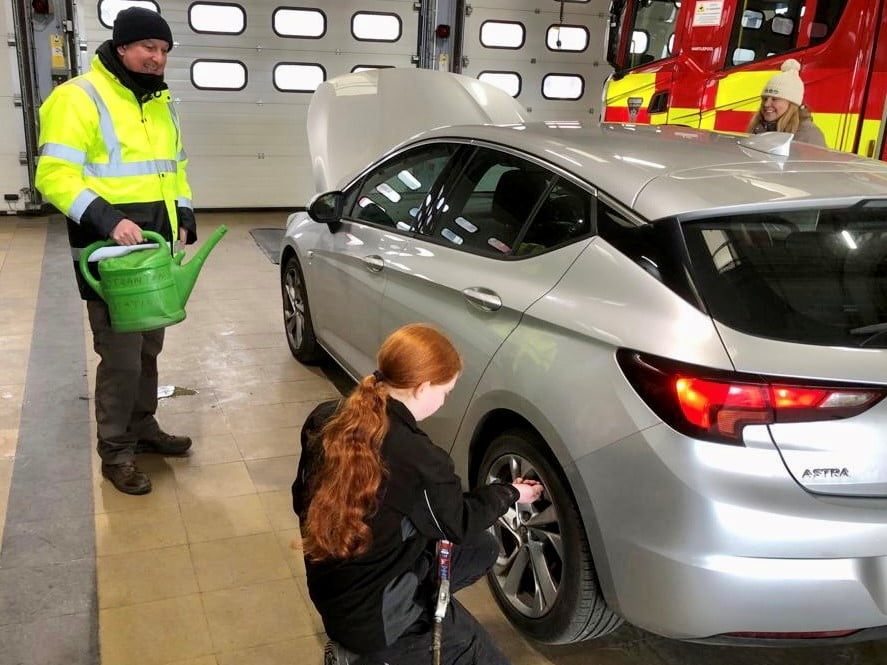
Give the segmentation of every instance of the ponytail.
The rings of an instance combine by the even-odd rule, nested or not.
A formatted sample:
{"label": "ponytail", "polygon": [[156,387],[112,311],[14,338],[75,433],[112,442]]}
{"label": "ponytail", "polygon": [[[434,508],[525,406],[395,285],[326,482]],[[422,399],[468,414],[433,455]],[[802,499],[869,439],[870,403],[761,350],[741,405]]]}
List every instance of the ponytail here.
{"label": "ponytail", "polygon": [[375,375],[369,375],[360,382],[339,410],[323,427],[320,434],[323,442],[323,461],[316,478],[311,481],[313,492],[304,529],[306,536],[303,542],[305,555],[311,560],[318,561],[328,558],[345,559],[357,556],[365,552],[371,544],[371,531],[364,519],[377,510],[377,492],[385,472],[380,455],[381,446],[389,427],[386,411],[388,395],[384,385]]}
{"label": "ponytail", "polygon": [[458,352],[447,338],[431,326],[419,323],[404,326],[388,336],[377,354],[377,370],[363,378],[338,411],[320,430],[324,457],[314,478],[309,479],[309,493],[312,497],[302,529],[305,556],[312,561],[353,558],[367,552],[372,543],[372,532],[367,520],[377,511],[379,489],[386,473],[381,456],[381,447],[389,429],[387,406],[389,390],[412,390],[426,382],[436,385],[446,384],[458,375],[462,367]]}

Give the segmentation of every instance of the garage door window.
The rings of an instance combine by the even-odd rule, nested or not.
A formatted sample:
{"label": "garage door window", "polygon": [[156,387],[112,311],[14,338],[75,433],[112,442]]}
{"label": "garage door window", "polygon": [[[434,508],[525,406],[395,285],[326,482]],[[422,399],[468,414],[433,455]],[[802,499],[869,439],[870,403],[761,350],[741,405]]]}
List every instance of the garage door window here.
{"label": "garage door window", "polygon": [[356,73],[366,71],[379,70],[377,69],[395,68],[391,65],[356,65],[351,69],[351,73]]}
{"label": "garage door window", "polygon": [[584,92],[584,80],[581,76],[572,74],[548,74],[543,78],[542,87],[543,98],[550,99],[576,100],[581,98]]}
{"label": "garage door window", "polygon": [[273,81],[276,88],[284,92],[314,92],[318,85],[326,79],[326,71],[321,65],[309,63],[280,63],[273,68]]}
{"label": "garage door window", "polygon": [[521,89],[521,78],[519,74],[515,72],[497,71],[483,71],[478,76],[479,80],[497,87],[501,89],[513,97],[517,97],[520,93]]}
{"label": "garage door window", "polygon": [[455,150],[451,144],[438,143],[414,149],[396,157],[368,174],[358,186],[356,195],[347,197],[356,201],[350,216],[357,220],[405,231],[412,231],[430,216],[432,208],[431,190]]}
{"label": "garage door window", "polygon": [[246,25],[246,17],[244,9],[239,5],[228,3],[200,2],[191,4],[188,10],[188,18],[191,29],[198,33],[221,34],[229,34],[236,35],[244,32]]}
{"label": "garage door window", "polygon": [[287,37],[314,39],[324,37],[326,30],[326,16],[322,11],[315,9],[293,8],[280,8],[275,10],[272,16],[272,26],[275,33],[280,36]]}
{"label": "garage door window", "polygon": [[441,211],[434,235],[441,242],[470,252],[501,258],[516,255],[515,245],[525,224],[546,196],[554,175],[540,166],[511,155],[488,149],[480,149],[472,159],[447,196],[451,206]]}
{"label": "garage door window", "polygon": [[488,48],[519,49],[525,44],[525,27],[520,22],[500,21],[486,21],[481,25],[480,32],[480,41],[483,46]]}
{"label": "garage door window", "polygon": [[587,28],[583,26],[563,25],[554,25],[549,27],[546,36],[546,44],[549,50],[556,51],[561,51],[580,52],[587,49],[589,42],[589,32]]}
{"label": "garage door window", "polygon": [[247,81],[247,71],[245,65],[238,61],[216,60],[195,60],[191,66],[191,81],[195,88],[209,90],[231,90],[235,91],[245,89]]}
{"label": "garage door window", "polygon": [[111,29],[118,13],[124,9],[132,7],[140,7],[160,13],[159,5],[155,2],[148,0],[100,0],[98,6],[100,23],[107,28]]}
{"label": "garage door window", "polygon": [[352,34],[355,39],[362,41],[394,42],[400,39],[402,32],[401,18],[395,14],[368,12],[360,12],[352,15],[351,28]]}

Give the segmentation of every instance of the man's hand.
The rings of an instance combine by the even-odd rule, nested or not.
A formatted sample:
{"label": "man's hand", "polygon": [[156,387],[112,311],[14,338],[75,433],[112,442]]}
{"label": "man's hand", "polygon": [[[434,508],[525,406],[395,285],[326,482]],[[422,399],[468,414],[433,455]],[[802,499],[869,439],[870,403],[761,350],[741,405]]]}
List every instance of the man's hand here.
{"label": "man's hand", "polygon": [[130,246],[143,242],[142,230],[136,223],[131,220],[124,218],[112,230],[110,236],[118,245]]}

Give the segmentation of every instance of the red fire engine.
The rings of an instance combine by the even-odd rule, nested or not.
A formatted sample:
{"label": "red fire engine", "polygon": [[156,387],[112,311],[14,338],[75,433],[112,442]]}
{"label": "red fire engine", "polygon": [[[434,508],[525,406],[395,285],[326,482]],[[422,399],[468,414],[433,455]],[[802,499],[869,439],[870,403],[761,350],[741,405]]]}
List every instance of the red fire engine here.
{"label": "red fire engine", "polygon": [[760,103],[761,89],[786,58],[794,58],[802,64],[801,77],[806,84],[805,101],[830,147],[887,160],[885,137],[887,114],[887,0],[612,0],[607,58],[615,70],[605,88],[605,121],[684,125],[726,131],[744,132]]}

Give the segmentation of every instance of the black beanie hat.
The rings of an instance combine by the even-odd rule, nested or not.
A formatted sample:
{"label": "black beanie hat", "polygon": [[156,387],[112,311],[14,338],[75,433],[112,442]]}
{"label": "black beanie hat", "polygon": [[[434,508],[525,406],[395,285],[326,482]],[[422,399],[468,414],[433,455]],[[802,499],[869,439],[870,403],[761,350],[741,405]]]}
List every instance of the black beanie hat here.
{"label": "black beanie hat", "polygon": [[155,11],[140,7],[130,7],[119,12],[113,25],[112,42],[114,47],[146,39],[158,39],[166,41],[170,49],[174,46],[171,30],[167,22]]}

